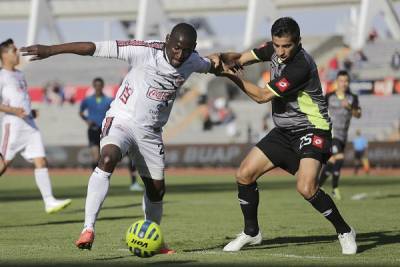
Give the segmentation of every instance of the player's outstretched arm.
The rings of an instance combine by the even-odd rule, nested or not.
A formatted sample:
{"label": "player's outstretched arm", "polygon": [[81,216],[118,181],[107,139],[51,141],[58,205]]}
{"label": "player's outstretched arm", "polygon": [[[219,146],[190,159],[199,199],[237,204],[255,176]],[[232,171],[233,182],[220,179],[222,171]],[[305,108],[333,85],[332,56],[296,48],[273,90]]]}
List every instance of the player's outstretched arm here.
{"label": "player's outstretched arm", "polygon": [[270,101],[276,96],[272,91],[267,89],[268,88],[262,88],[250,82],[238,77],[237,75],[231,73],[225,72],[224,72],[220,74],[220,75],[228,78],[234,82],[238,87],[252,99],[258,103],[261,104],[261,103],[265,103]]}
{"label": "player's outstretched arm", "polygon": [[250,65],[259,62],[259,61],[250,50],[245,52],[241,53],[232,52],[222,53],[221,52],[220,57],[223,63],[230,69],[235,70],[239,70],[243,68],[243,66]]}
{"label": "player's outstretched arm", "polygon": [[46,46],[48,45],[41,45],[39,44],[20,48],[21,53],[22,51],[22,56],[34,56],[29,60],[39,60],[47,58],[56,55],[60,54],[69,53],[80,55],[93,55],[96,49],[95,43],[89,42],[73,42],[71,43],[67,43],[56,45]]}
{"label": "player's outstretched arm", "polygon": [[18,117],[23,118],[27,116],[28,116],[23,108],[19,108],[6,105],[2,104],[0,104],[0,112],[10,113],[16,115]]}

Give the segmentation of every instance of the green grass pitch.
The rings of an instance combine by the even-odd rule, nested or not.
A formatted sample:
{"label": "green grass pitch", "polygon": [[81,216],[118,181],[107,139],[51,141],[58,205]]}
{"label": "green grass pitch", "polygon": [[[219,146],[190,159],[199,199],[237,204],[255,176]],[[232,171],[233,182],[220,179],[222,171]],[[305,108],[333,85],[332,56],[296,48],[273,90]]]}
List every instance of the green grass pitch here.
{"label": "green grass pitch", "polygon": [[[162,226],[164,236],[170,247],[178,250],[176,255],[159,255],[145,259],[138,258],[130,254],[123,240],[125,232],[132,222],[142,218],[141,193],[133,193],[128,190],[129,177],[117,174],[112,177],[110,190],[96,225],[96,238],[92,251],[80,251],[73,244],[82,228],[84,215],[84,204],[89,174],[59,173],[53,175],[54,192],[57,197],[71,197],[74,201],[69,208],[57,214],[51,215],[46,214],[32,175],[17,175],[11,171],[0,179],[0,266],[166,266],[400,266],[400,177],[355,176],[344,176],[341,181],[341,191],[344,199],[336,202],[343,216],[356,229],[360,254],[353,256],[342,256],[340,246],[332,226],[305,201],[295,190],[295,178],[288,176],[267,176],[259,180],[260,195],[259,220],[263,236],[263,243],[258,246],[250,247],[238,253],[222,253],[222,247],[242,229],[242,217],[236,195],[236,187],[231,172],[225,174],[195,175],[167,175],[167,189]],[[360,200],[351,200],[354,195],[359,196]],[[331,191],[328,183],[325,191]]]}

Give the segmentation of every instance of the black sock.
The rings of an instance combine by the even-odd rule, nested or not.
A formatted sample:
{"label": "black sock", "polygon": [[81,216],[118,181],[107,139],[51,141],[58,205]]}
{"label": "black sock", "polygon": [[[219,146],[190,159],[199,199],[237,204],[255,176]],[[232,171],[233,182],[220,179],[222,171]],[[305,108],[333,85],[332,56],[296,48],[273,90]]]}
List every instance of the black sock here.
{"label": "black sock", "polygon": [[257,214],[258,207],[259,201],[259,194],[256,181],[253,183],[248,185],[238,184],[238,197],[244,218],[244,233],[251,236],[255,236],[258,234],[259,230]]}
{"label": "black sock", "polygon": [[319,189],[310,199],[306,199],[312,204],[312,206],[316,209],[328,219],[332,223],[336,230],[336,232],[341,234],[350,232],[351,230],[348,224],[344,220],[340,214],[336,206],[330,196],[326,194],[323,190]]}
{"label": "black sock", "polygon": [[319,179],[319,186],[322,186],[327,179],[332,173],[333,165],[331,162],[328,162],[324,167],[321,172]]}
{"label": "black sock", "polygon": [[333,189],[337,188],[339,183],[340,173],[343,163],[343,159],[338,159],[340,160],[336,160],[334,166],[333,166],[332,183],[332,187]]}

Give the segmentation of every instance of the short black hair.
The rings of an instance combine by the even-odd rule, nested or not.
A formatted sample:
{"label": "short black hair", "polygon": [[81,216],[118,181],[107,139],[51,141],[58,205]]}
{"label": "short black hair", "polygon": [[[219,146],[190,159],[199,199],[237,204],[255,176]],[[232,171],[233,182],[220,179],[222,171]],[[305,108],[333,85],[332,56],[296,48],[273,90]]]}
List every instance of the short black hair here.
{"label": "short black hair", "polygon": [[184,36],[190,39],[195,42],[196,42],[197,38],[197,33],[194,27],[191,25],[187,23],[180,23],[176,25],[175,25],[172,30],[170,36],[173,38],[181,36]]}
{"label": "short black hair", "polygon": [[94,78],[92,83],[95,84],[93,83],[99,82],[103,84],[101,85],[104,85],[104,81],[101,77],[97,77],[95,78]]}
{"label": "short black hair", "polygon": [[277,19],[274,23],[271,28],[271,36],[283,37],[284,36],[289,36],[293,39],[291,40],[297,43],[300,39],[300,29],[298,24],[293,18],[289,17],[284,17]]}
{"label": "short black hair", "polygon": [[349,71],[344,70],[339,70],[337,73],[336,77],[338,78],[340,76],[347,76],[350,80],[350,76],[348,72]]}
{"label": "short black hair", "polygon": [[2,55],[10,45],[14,44],[14,41],[10,38],[0,43],[0,59]]}

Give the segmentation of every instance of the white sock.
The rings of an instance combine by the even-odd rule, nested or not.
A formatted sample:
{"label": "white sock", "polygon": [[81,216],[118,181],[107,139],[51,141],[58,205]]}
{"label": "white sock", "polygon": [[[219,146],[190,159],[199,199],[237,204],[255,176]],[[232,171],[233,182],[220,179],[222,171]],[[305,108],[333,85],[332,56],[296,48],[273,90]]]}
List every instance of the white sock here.
{"label": "white sock", "polygon": [[148,198],[146,193],[144,193],[142,204],[142,206],[146,220],[150,220],[160,225],[163,212],[163,201],[155,202],[151,202]]}
{"label": "white sock", "polygon": [[85,218],[84,229],[89,228],[94,229],[95,222],[98,214],[107,194],[110,182],[109,180],[111,173],[106,172],[97,167],[96,167],[89,179],[88,185],[86,202],[85,209]]}
{"label": "white sock", "polygon": [[52,188],[48,170],[47,168],[35,168],[34,171],[35,180],[38,188],[39,188],[41,194],[45,205],[47,205],[51,204],[51,202],[55,201],[55,199],[52,192]]}

